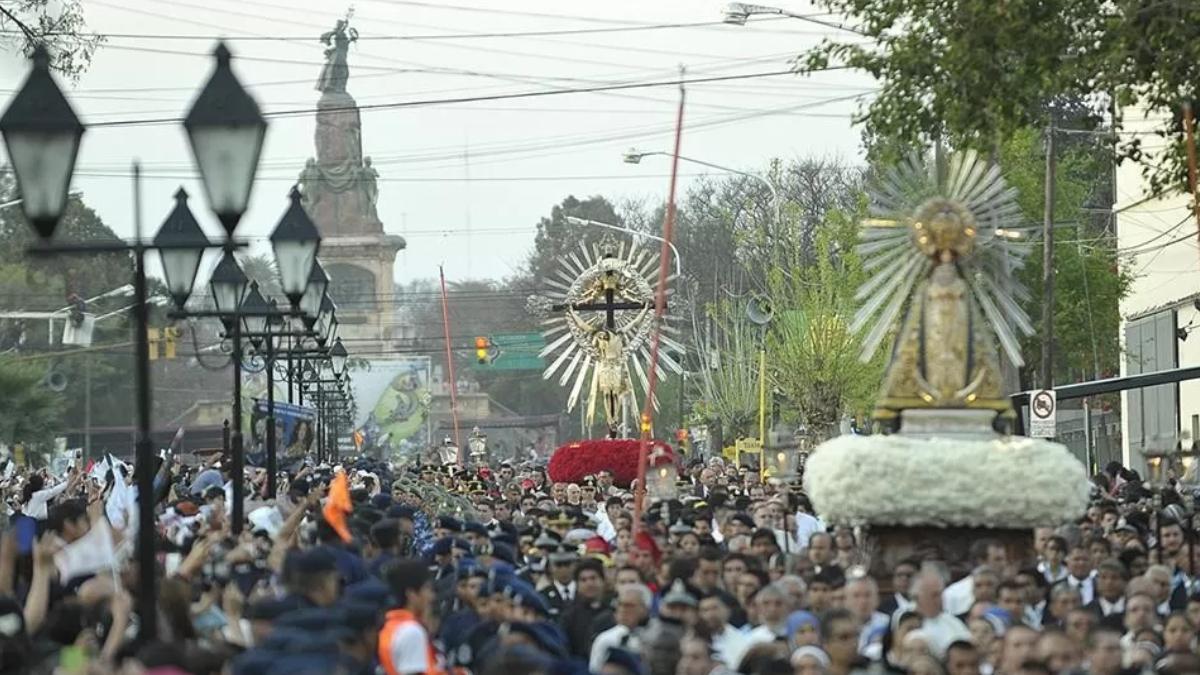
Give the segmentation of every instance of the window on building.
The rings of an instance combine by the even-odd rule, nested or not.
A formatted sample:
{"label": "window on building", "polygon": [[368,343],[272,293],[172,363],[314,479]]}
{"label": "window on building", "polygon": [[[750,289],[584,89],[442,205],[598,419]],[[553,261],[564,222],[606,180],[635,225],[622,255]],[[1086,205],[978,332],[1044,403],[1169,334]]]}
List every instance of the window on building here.
{"label": "window on building", "polygon": [[[1127,395],[1129,417],[1128,424],[1130,450],[1135,453],[1151,450],[1166,450],[1175,448],[1180,427],[1178,415],[1178,384],[1165,384],[1128,390]],[[1175,311],[1168,310],[1127,322],[1125,327],[1127,373],[1131,375],[1154,372],[1179,367],[1175,329]]]}

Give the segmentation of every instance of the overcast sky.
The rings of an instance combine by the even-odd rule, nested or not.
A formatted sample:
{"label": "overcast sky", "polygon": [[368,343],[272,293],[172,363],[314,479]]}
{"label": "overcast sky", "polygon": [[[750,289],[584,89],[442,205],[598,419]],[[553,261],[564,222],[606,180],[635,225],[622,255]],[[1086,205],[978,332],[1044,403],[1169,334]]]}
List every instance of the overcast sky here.
{"label": "overcast sky", "polygon": [[[669,150],[678,89],[667,86],[601,94],[571,94],[362,112],[363,146],[381,175],[379,213],[387,231],[405,236],[409,244],[394,269],[397,281],[434,276],[443,262],[450,279],[506,276],[519,266],[531,245],[536,222],[567,194],[666,199],[668,158],[652,156],[636,167],[620,161],[624,149]],[[717,0],[606,0],[602,2],[531,0],[454,0],[453,4],[392,0],[355,0],[353,23],[363,37],[351,50],[349,91],[361,105],[489,95],[671,79],[684,64],[690,78],[760,73],[786,69],[790,57],[835,31],[797,19],[762,20],[743,27],[724,25],[628,30],[637,26],[720,21],[725,3]],[[237,73],[267,112],[312,109],[319,95],[313,88],[324,56],[317,38],[351,7],[332,0],[83,0],[90,27],[111,36],[84,77],[67,92],[86,124],[180,116],[210,71],[213,37],[230,37]],[[828,156],[858,162],[859,135],[849,122],[856,103],[845,98],[870,91],[871,81],[863,75],[833,73],[806,78],[789,75],[689,85],[682,154],[745,170],[762,169],[772,157]],[[171,124],[91,128],[85,136],[73,185],[111,228],[123,235],[132,235],[131,160],[140,158],[145,176],[143,214],[146,231],[152,235],[171,206],[171,195],[180,183],[194,195],[193,210],[213,235],[220,231],[204,206],[181,127]],[[260,247],[286,205],[286,193],[313,150],[313,115],[272,118],[252,203],[239,232]],[[21,81],[27,65],[10,54],[0,60],[0,81],[6,98]],[[479,38],[447,37],[473,33],[581,30],[606,30],[565,35]],[[682,164],[683,188],[705,168]],[[797,0],[780,4],[798,14],[818,11]],[[395,36],[437,36],[400,40]]]}

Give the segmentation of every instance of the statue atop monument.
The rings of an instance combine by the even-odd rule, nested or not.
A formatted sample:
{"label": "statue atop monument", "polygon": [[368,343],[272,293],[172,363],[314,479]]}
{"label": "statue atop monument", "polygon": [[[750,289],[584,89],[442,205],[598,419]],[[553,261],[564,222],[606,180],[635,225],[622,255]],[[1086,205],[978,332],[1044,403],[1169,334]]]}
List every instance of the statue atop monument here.
{"label": "statue atop monument", "polygon": [[348,61],[347,57],[350,44],[358,39],[358,31],[349,25],[349,13],[347,18],[339,20],[334,29],[325,33],[320,37],[320,41],[329,47],[324,52],[326,61],[316,85],[316,90],[326,93],[334,92],[339,93],[345,92],[349,74]]}
{"label": "statue atop monument", "polygon": [[320,40],[329,47],[325,51],[326,58],[316,88],[321,94],[317,106],[315,140],[316,157],[309,159],[298,178],[305,208],[324,236],[358,236],[382,234],[383,230],[377,211],[379,173],[372,165],[370,158],[363,155],[361,118],[356,102],[347,90],[349,71],[347,56],[350,44],[357,40],[359,34],[349,23],[351,14],[338,21],[335,28],[323,34]]}

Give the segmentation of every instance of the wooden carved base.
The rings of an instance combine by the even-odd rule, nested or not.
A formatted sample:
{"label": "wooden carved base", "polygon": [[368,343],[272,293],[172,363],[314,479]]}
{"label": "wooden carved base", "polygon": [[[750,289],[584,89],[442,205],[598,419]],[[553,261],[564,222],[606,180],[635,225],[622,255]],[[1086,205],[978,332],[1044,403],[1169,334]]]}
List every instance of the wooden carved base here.
{"label": "wooden carved base", "polygon": [[892,571],[899,562],[907,560],[926,562],[940,561],[949,567],[953,579],[960,579],[971,571],[970,548],[974,542],[984,539],[995,539],[1007,548],[1009,564],[1016,568],[1031,566],[1036,563],[1031,530],[954,527],[948,528],[930,527],[870,526],[865,532],[872,550],[870,574],[880,582],[881,591],[890,592]]}

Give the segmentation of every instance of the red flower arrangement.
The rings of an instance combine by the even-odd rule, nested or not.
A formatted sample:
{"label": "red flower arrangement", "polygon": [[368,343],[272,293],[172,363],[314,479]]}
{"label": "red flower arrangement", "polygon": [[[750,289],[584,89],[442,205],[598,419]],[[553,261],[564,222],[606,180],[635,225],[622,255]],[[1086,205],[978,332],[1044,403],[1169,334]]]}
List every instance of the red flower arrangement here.
{"label": "red flower arrangement", "polygon": [[[637,477],[639,445],[639,439],[596,439],[575,442],[556,448],[546,468],[550,479],[555,482],[578,483],[587,475],[593,475],[602,470],[612,471],[615,485],[626,487]],[[663,441],[652,441],[649,450],[651,454],[657,449],[666,454],[660,454],[654,465],[675,461],[672,448]]]}

